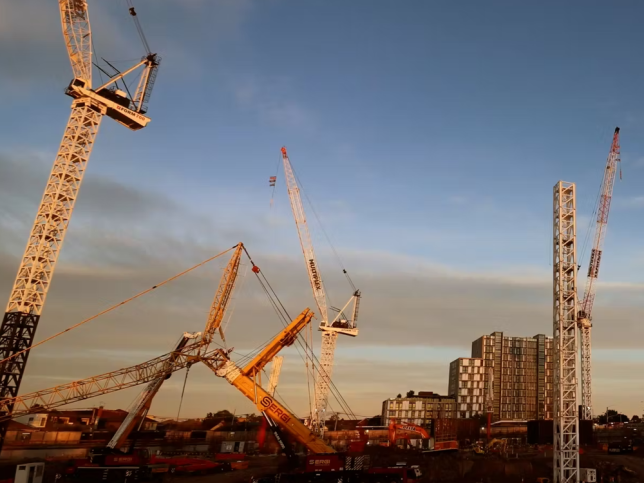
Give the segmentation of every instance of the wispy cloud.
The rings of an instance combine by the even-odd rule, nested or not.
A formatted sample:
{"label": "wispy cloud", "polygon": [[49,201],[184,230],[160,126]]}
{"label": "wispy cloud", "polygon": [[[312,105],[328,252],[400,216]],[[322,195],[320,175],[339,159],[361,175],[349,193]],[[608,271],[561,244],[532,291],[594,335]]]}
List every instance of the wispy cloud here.
{"label": "wispy cloud", "polygon": [[232,86],[232,91],[239,105],[244,109],[253,111],[257,114],[261,121],[269,124],[309,130],[315,126],[315,119],[312,113],[301,103],[292,97],[292,81],[284,77],[274,77],[267,79],[247,78],[241,81],[235,81]]}

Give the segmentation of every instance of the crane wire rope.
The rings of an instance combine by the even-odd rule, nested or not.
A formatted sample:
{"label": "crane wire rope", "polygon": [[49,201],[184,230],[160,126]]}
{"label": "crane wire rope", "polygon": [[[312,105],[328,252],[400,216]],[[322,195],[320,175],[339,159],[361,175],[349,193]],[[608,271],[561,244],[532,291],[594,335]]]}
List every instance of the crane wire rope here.
{"label": "crane wire rope", "polygon": [[[277,302],[272,302],[275,308],[278,303],[286,317],[286,321],[282,315],[281,318],[284,325],[287,325],[289,320],[292,320],[283,304],[261,270],[259,273],[255,272],[258,280],[268,295],[272,300],[271,293]],[[353,412],[333,381],[329,378],[327,378],[331,392],[341,407],[343,409],[352,415]],[[311,360],[313,368],[320,376],[320,370],[324,370],[319,363],[319,361],[311,349]],[[298,333],[297,341],[298,345],[308,354],[308,342]],[[245,247],[243,247],[252,264],[254,267],[255,265]],[[298,351],[298,353],[302,359],[306,362],[306,358]]]}
{"label": "crane wire rope", "polygon": [[129,12],[133,20],[144,48],[146,52],[146,55],[150,55],[151,51],[148,43],[139,20],[133,4],[132,0],[126,0],[128,7]]}
{"label": "crane wire rope", "polygon": [[57,333],[14,354],[4,359],[0,360],[0,365],[12,359],[52,340],[108,313],[140,297],[149,293],[154,290],[175,280],[225,254],[236,248],[236,245],[211,257],[145,290],[92,316]]}
{"label": "crane wire rope", "polygon": [[[329,236],[323,225],[315,207],[305,191],[302,183],[293,165],[291,163],[291,168],[301,193],[302,191],[309,206],[328,243],[331,248],[334,255],[343,272],[354,291],[356,290],[356,288],[348,273],[344,264]],[[330,298],[328,302],[331,302]]]}
{"label": "crane wire rope", "polygon": [[185,391],[186,386],[190,369],[190,365],[188,365],[186,369],[181,395],[178,409],[177,414],[177,424],[179,421],[180,413],[184,397]]}
{"label": "crane wire rope", "polygon": [[[281,320],[283,325],[287,326],[291,318],[286,309],[262,271],[260,269],[258,273],[254,271],[260,284],[269,298],[276,312]],[[332,393],[342,408],[349,413],[353,413],[348,404],[335,385],[333,381],[329,380],[330,386]],[[312,350],[311,344],[311,362],[313,375],[315,370],[320,371],[320,365]],[[303,343],[302,335],[298,333],[297,343],[307,355],[309,345],[305,339]],[[256,267],[250,255],[244,246],[244,250],[250,261],[253,267]],[[300,352],[296,345],[296,349],[300,357],[306,363],[307,356],[303,356]]]}

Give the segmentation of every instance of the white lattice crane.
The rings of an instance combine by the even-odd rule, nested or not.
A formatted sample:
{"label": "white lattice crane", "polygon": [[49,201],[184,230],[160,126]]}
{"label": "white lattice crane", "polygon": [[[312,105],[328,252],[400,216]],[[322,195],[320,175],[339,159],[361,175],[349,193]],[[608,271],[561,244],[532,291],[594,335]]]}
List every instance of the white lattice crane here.
{"label": "white lattice crane", "polygon": [[606,233],[612,195],[617,169],[617,164],[620,160],[619,126],[615,130],[603,177],[598,204],[596,226],[593,247],[591,251],[584,294],[579,303],[578,322],[580,339],[581,363],[581,418],[587,420],[592,419],[592,383],[591,344],[592,310],[595,297],[596,287],[595,281],[597,280],[602,256],[602,249]]}
{"label": "white lattice crane", "polygon": [[553,324],[554,374],[553,461],[553,483],[579,483],[579,425],[577,399],[578,384],[577,363],[578,352],[577,343],[577,318],[578,314],[576,232],[576,199],[575,184],[561,181],[554,186],[553,195]]}
{"label": "white lattice crane", "polygon": [[[348,335],[354,337],[358,335],[357,321],[360,298],[360,291],[356,290],[351,298],[337,314],[333,320],[329,321],[326,292],[315,255],[297,182],[285,148],[281,149],[288,193],[313,293],[316,304],[319,310],[321,321],[318,329],[322,332],[322,341],[319,371],[315,387],[315,405],[312,417],[312,427],[319,432],[323,432],[326,410],[333,371],[335,350],[338,334]],[[344,317],[344,311],[348,310],[351,305],[353,308],[351,319]]]}
{"label": "white lattice crane", "polygon": [[[133,8],[129,8],[147,50],[143,59],[133,67],[110,78],[108,82],[97,88],[92,88],[92,39],[86,0],[59,0],[62,29],[74,76],[65,93],[73,98],[71,113],[22,258],[0,329],[0,358],[6,359],[32,345],[56,264],[67,230],[91,152],[102,118],[106,115],[134,131],[145,127],[150,120],[145,114],[160,59],[148,49]],[[29,354],[29,350],[3,363],[0,369],[0,399],[17,396]],[[116,87],[125,76],[141,68],[142,72],[134,95],[130,95]],[[0,424],[0,447],[4,440],[7,424]]]}

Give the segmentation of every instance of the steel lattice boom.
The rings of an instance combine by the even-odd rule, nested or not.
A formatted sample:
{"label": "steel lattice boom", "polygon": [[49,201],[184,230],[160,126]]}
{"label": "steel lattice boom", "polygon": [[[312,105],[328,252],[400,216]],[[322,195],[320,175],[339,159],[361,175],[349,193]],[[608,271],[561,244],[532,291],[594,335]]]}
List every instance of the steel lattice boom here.
{"label": "steel lattice boom", "polygon": [[[24,415],[53,409],[57,407],[150,382],[158,378],[160,374],[166,374],[180,370],[200,360],[201,357],[216,357],[216,349],[206,354],[200,354],[203,345],[201,341],[186,346],[179,352],[174,351],[141,364],[96,376],[60,385],[14,398],[5,398],[0,401],[0,410],[5,414],[0,417],[0,422]],[[12,409],[12,414],[6,414]]]}
{"label": "steel lattice boom", "polygon": [[582,419],[588,420],[592,419],[592,378],[591,349],[592,311],[596,290],[595,282],[598,278],[604,240],[606,235],[610,207],[617,170],[617,164],[620,160],[619,126],[615,130],[602,181],[598,207],[595,233],[593,246],[590,257],[584,294],[580,302],[580,308],[578,316],[578,323],[581,341],[581,391]]}
{"label": "steel lattice boom", "polygon": [[[320,361],[315,388],[315,405],[312,417],[312,425],[316,431],[323,432],[325,416],[334,365],[334,356],[338,333],[354,337],[358,335],[357,319],[360,296],[360,291],[356,290],[351,298],[332,321],[328,321],[327,298],[312,243],[300,194],[300,190],[285,147],[281,149],[288,193],[311,285],[316,303],[320,312],[321,322],[318,330],[323,330]],[[352,320],[341,320],[341,316],[351,303],[353,303]]]}
{"label": "steel lattice boom", "polygon": [[554,186],[553,261],[553,327],[555,360],[554,383],[554,433],[553,460],[554,476],[553,483],[579,483],[579,446],[577,388],[577,296],[576,277],[577,271],[576,248],[576,205],[575,184],[561,181]]}

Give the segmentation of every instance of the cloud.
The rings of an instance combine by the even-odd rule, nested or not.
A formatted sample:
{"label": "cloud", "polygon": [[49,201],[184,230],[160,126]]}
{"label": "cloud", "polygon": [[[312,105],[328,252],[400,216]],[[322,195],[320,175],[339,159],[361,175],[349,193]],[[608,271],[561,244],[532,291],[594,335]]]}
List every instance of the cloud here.
{"label": "cloud", "polygon": [[[142,1],[137,6],[137,11],[152,50],[160,54],[163,59],[163,74],[193,79],[200,76],[205,65],[203,52],[196,52],[195,45],[204,46],[203,33],[208,33],[210,38],[206,45],[218,45],[221,38],[238,36],[245,21],[252,10],[252,2],[248,0],[218,0],[214,2],[193,0],[166,2]],[[0,62],[3,67],[0,71],[0,84],[5,83],[12,88],[11,92],[33,93],[42,83],[64,87],[69,83],[72,74],[61,31],[60,14],[56,2],[44,3],[38,0],[22,0],[0,2]],[[121,69],[130,68],[145,53],[124,2],[101,2],[89,1],[88,7],[92,30],[94,55],[95,61],[105,58]],[[94,75],[98,78],[99,74],[95,69]]]}
{"label": "cloud", "polygon": [[310,130],[315,126],[315,119],[312,113],[301,103],[294,99],[292,81],[284,77],[276,77],[260,79],[249,77],[242,80],[231,81],[231,88],[234,96],[240,106],[244,109],[254,112],[262,122],[272,125],[294,127]]}
{"label": "cloud", "polygon": [[[483,271],[453,267],[449,262],[384,251],[350,251],[337,248],[363,294],[358,337],[339,339],[334,382],[356,414],[375,415],[383,400],[408,389],[446,391],[448,363],[459,356],[470,356],[470,342],[497,329],[515,337],[552,333],[552,294],[551,267],[524,266]],[[161,194],[88,173],[83,186],[36,338],[42,339],[153,286],[188,267],[243,240],[292,317],[308,306],[315,309],[299,251],[267,250],[266,228],[273,222],[268,216],[236,225],[214,209],[205,216]],[[41,389],[52,384],[95,375],[149,359],[170,350],[184,331],[201,331],[227,256],[36,349],[31,356],[22,392]],[[4,207],[0,219],[0,292],[8,295],[49,168],[46,156],[35,153],[19,155],[0,154],[0,203]],[[640,322],[644,312],[643,285],[616,282],[599,284],[594,318],[593,348],[604,353],[594,361],[597,395],[616,385],[605,375],[619,360],[609,354],[625,349],[642,350],[644,331]],[[269,340],[282,326],[245,260],[226,336],[238,359]],[[253,412],[253,405],[204,368],[192,368],[182,414],[197,416],[216,409],[229,408]],[[293,409],[303,415],[308,407],[306,374],[296,351],[289,349],[279,392]],[[321,249],[318,254],[332,305],[343,305],[351,293],[340,270],[333,270],[333,254]],[[164,388],[153,406],[153,413],[171,416],[175,413],[184,376],[176,375]],[[125,408],[135,394],[136,390],[100,398],[107,404]],[[227,216],[238,220],[241,214],[226,207]],[[319,352],[319,332],[314,330],[314,348]]]}
{"label": "cloud", "polygon": [[615,201],[618,206],[625,208],[629,208],[633,209],[640,208],[644,207],[644,196],[638,196],[633,196],[626,198],[616,199]]}

